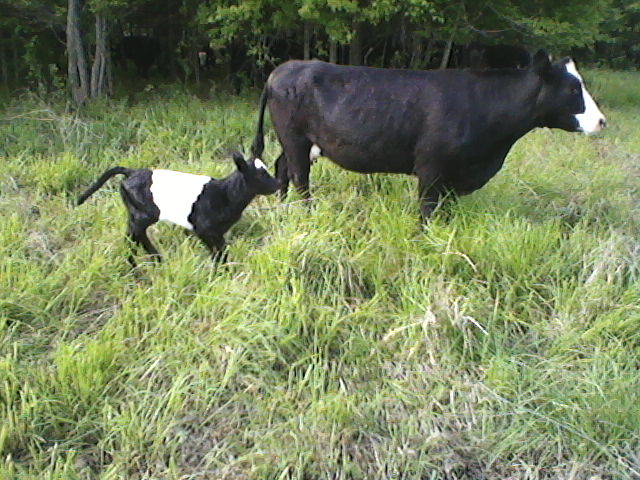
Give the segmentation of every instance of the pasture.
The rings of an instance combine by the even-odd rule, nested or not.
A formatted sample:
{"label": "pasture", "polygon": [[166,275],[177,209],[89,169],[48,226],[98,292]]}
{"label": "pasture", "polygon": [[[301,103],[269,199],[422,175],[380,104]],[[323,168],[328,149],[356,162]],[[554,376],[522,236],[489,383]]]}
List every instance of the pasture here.
{"label": "pasture", "polygon": [[[168,168],[222,178],[235,168],[227,153],[240,147],[247,153],[255,131],[258,92],[236,97],[215,91],[206,101],[176,87],[156,87],[136,97],[93,103],[79,115],[66,113],[62,100],[26,94],[5,100],[0,125],[0,479],[531,479],[640,479],[640,74],[587,70],[586,81],[608,119],[609,127],[594,137],[540,128],[517,142],[503,168],[487,186],[436,215],[426,230],[420,227],[415,178],[390,175],[367,176],[346,172],[322,158],[311,168],[313,202],[309,207],[293,193],[284,204],[275,196],[257,198],[228,234],[230,264],[214,266],[204,245],[177,227],[159,224],[151,234],[164,256],[164,264],[145,263],[140,251],[138,270],[130,270],[124,239],[125,213],[114,179],[82,206],[74,207],[76,196],[109,167]],[[279,148],[269,124],[264,160],[272,171]]]}

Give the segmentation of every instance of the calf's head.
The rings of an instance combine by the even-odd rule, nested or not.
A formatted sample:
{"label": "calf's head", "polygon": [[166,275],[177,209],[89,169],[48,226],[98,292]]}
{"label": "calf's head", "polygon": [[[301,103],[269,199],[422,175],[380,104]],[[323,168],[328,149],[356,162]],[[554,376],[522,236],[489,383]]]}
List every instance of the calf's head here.
{"label": "calf's head", "polygon": [[248,190],[256,195],[267,195],[275,193],[280,187],[280,182],[269,173],[265,165],[261,160],[257,158],[252,162],[246,162],[242,154],[238,152],[234,152],[232,156],[238,170],[243,177]]}
{"label": "calf's head", "polygon": [[541,50],[536,53],[531,67],[535,73],[541,76],[543,84],[538,99],[538,110],[540,117],[540,126],[544,126],[573,132],[596,133],[606,126],[606,119],[587,90],[586,86],[572,59],[568,57],[552,64],[545,52]]}

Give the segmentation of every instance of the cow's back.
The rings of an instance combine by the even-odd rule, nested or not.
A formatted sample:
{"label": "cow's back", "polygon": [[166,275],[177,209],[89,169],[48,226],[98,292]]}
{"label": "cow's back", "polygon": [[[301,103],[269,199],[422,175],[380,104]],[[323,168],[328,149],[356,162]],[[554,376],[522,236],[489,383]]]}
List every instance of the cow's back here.
{"label": "cow's back", "polygon": [[[449,111],[464,103],[461,97],[449,98],[444,94],[455,87],[452,82],[465,83],[459,72],[437,72],[385,69],[336,65],[318,61],[290,61],[274,70],[268,80],[269,104],[273,122],[281,138],[289,133],[304,135],[310,142],[321,146],[323,154],[345,168],[362,172],[388,172],[411,173],[414,168],[414,155],[417,144],[429,133],[428,125],[439,125],[439,117],[446,117]],[[432,135],[440,135],[436,128]]]}

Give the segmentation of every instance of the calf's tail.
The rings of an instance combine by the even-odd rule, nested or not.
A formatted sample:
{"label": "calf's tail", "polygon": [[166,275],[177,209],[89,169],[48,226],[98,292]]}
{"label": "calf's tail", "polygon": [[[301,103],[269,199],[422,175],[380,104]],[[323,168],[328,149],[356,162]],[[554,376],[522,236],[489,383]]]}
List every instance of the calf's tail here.
{"label": "calf's tail", "polygon": [[94,193],[100,188],[112,177],[119,174],[125,175],[127,177],[134,171],[131,169],[119,166],[115,167],[110,169],[103,173],[97,181],[92,185],[78,198],[77,205],[81,205],[83,203]]}
{"label": "calf's tail", "polygon": [[252,155],[253,159],[260,158],[263,152],[264,148],[264,114],[266,105],[268,98],[268,80],[262,92],[260,99],[259,114],[256,135],[253,142],[252,147]]}

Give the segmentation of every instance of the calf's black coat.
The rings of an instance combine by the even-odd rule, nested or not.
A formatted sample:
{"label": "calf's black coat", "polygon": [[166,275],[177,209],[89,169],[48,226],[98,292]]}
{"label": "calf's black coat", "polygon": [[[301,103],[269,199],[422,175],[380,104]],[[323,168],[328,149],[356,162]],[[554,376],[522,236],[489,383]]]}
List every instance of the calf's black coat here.
{"label": "calf's black coat", "polygon": [[[257,195],[268,195],[276,192],[280,183],[263,168],[256,168],[256,163],[246,162],[240,153],[236,152],[232,155],[238,170],[222,180],[210,178],[203,186],[192,205],[187,221],[192,225],[194,233],[204,242],[211,251],[215,260],[222,260],[226,258],[224,234],[239,220],[244,210]],[[154,170],[144,169],[131,169],[118,166],[108,170],[80,196],[77,203],[81,205],[107,181],[115,175],[123,175],[127,178],[120,184],[120,192],[128,213],[128,222],[127,237],[134,243],[140,245],[156,260],[160,261],[160,254],[148,237],[146,231],[148,227],[160,220],[161,212],[154,200],[152,189]],[[134,258],[130,256],[131,265],[135,265]]]}

